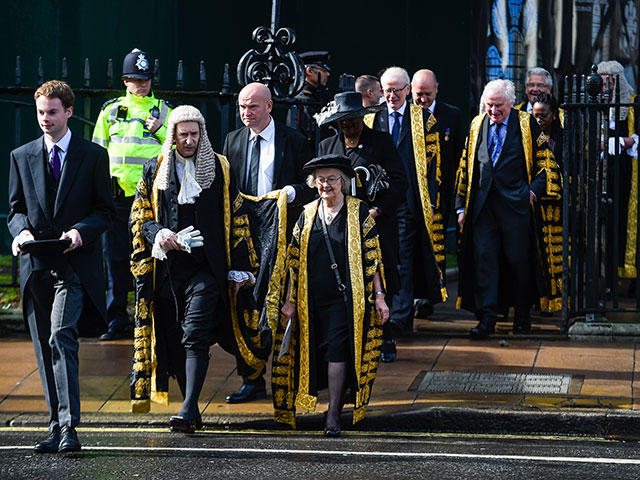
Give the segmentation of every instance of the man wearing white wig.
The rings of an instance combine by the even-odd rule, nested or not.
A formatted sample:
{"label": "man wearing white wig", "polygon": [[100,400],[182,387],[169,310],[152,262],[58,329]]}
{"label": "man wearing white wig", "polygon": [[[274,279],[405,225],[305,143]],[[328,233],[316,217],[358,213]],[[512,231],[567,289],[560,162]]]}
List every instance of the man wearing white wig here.
{"label": "man wearing white wig", "polygon": [[[610,166],[610,172],[614,171],[614,163],[618,163],[620,184],[616,186],[613,173],[609,175],[608,190],[613,193],[617,187],[619,200],[617,205],[619,222],[618,231],[619,265],[612,265],[612,259],[608,258],[609,268],[618,268],[618,277],[635,279],[637,275],[636,268],[636,253],[638,210],[638,151],[637,108],[624,106],[619,108],[618,118],[615,117],[615,109],[611,108],[609,115],[609,142],[608,146]],[[603,61],[598,64],[598,72],[603,78],[602,90],[604,95],[608,86],[611,97],[611,102],[615,102],[616,81],[619,82],[620,94],[620,102],[624,104],[637,103],[637,98],[625,76],[623,65],[616,61]],[[613,242],[613,215],[608,215],[610,226],[607,230],[609,241]],[[631,280],[628,292],[630,296],[635,296],[635,280]],[[619,144],[617,150],[615,144],[616,140]],[[613,278],[611,270],[608,275]],[[608,285],[611,289],[614,285]]]}
{"label": "man wearing white wig", "polygon": [[[238,194],[226,158],[213,152],[207,135],[204,118],[197,108],[186,105],[175,108],[170,116],[161,155],[147,162],[137,188],[130,219],[132,242],[131,270],[136,281],[135,339],[131,392],[133,413],[149,411],[151,401],[168,404],[168,377],[175,376],[185,398],[179,414],[170,418],[171,431],[190,433],[203,426],[197,401],[207,373],[210,345],[220,341],[232,315],[231,297],[247,279],[255,280],[249,264],[249,251],[243,229],[232,229],[237,238],[232,238],[231,224],[238,219],[242,199]],[[232,280],[231,292],[227,281]]]}

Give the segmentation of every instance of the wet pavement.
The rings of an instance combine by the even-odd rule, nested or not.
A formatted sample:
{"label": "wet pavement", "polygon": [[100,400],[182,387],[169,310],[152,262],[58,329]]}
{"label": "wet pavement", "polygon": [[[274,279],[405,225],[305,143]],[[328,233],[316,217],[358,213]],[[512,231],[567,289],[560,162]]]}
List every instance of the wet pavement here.
{"label": "wet pavement", "polygon": [[166,429],[102,428],[80,428],[79,435],[84,447],[81,452],[72,454],[34,454],[31,446],[46,433],[42,430],[0,428],[0,477],[5,478],[157,478],[244,478],[419,478],[434,474],[438,478],[499,478],[503,479],[540,478],[636,478],[640,467],[640,452],[635,444],[598,438],[590,439],[571,437],[540,437],[509,435],[484,435],[416,434],[391,435],[387,432],[348,432],[339,438],[330,439],[318,434],[282,432],[258,433],[254,432],[230,433],[220,430],[209,430],[193,435],[170,434]]}
{"label": "wet pavement", "polygon": [[[622,438],[640,438],[640,343],[633,342],[572,341],[560,336],[560,317],[533,317],[533,332],[525,337],[512,335],[508,321],[498,324],[496,335],[486,340],[470,340],[466,333],[475,323],[470,313],[453,309],[453,300],[439,306],[428,320],[416,319],[414,334],[398,339],[398,358],[392,363],[380,364],[366,419],[351,427],[350,409],[346,408],[342,420],[343,428],[351,430],[483,432],[534,432],[597,435]],[[165,426],[169,416],[179,411],[181,398],[177,383],[170,384],[169,405],[152,404],[151,414],[139,415],[130,414],[129,379],[133,347],[131,339],[103,343],[96,339],[82,339],[80,346],[80,382],[83,425],[106,426]],[[31,342],[27,337],[0,338],[0,426],[45,426],[48,417]],[[283,429],[272,420],[272,397],[244,404],[226,404],[225,397],[241,385],[232,356],[215,346],[200,402],[204,422],[210,427]],[[315,414],[299,414],[299,430],[320,430],[328,396],[324,390]],[[501,374],[516,374],[534,387],[524,389],[522,382],[512,392]],[[427,379],[436,375],[444,382],[440,389],[428,385]]]}

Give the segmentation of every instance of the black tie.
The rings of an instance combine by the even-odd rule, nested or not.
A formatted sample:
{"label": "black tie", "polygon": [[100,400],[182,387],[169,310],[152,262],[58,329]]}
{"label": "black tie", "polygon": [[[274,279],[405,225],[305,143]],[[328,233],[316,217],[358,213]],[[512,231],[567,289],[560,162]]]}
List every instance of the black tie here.
{"label": "black tie", "polygon": [[246,193],[253,196],[257,196],[258,192],[258,179],[260,159],[260,141],[262,140],[261,136],[257,135],[255,139],[254,145],[251,152],[250,164],[249,171],[249,175],[247,181]]}

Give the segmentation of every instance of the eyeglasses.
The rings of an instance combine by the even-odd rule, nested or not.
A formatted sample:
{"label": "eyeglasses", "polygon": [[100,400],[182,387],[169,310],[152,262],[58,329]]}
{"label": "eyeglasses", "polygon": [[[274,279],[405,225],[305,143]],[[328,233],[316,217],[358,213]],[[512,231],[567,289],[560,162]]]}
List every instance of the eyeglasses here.
{"label": "eyeglasses", "polygon": [[325,177],[327,178],[322,177],[318,177],[315,179],[315,183],[319,186],[325,183],[329,185],[334,185],[339,179],[340,181],[340,177],[330,176],[332,177]]}
{"label": "eyeglasses", "polygon": [[549,86],[545,83],[527,83],[526,86],[528,88],[536,88],[541,89],[546,88]]}
{"label": "eyeglasses", "polygon": [[390,94],[394,93],[397,94],[401,92],[406,88],[408,87],[408,84],[406,84],[406,85],[400,88],[389,88],[383,89],[383,93],[386,94]]}
{"label": "eyeglasses", "polygon": [[546,112],[548,113],[539,113],[532,115],[537,119],[547,119],[551,114],[551,112]]}

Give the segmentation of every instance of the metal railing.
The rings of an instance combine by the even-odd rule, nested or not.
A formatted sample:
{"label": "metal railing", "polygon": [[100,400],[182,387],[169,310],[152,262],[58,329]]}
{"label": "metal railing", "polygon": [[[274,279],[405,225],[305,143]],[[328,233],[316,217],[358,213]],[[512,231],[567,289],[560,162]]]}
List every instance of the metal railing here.
{"label": "metal railing", "polygon": [[[638,220],[637,197],[639,189],[638,160],[630,157],[624,148],[618,147],[621,137],[628,137],[629,125],[637,134],[640,109],[640,103],[623,103],[620,99],[620,85],[616,77],[614,94],[607,78],[603,94],[603,80],[594,64],[592,75],[565,77],[563,102],[564,120],[563,156],[564,160],[563,243],[564,260],[563,283],[563,332],[567,331],[570,319],[583,315],[588,322],[602,319],[607,312],[640,312],[640,282],[636,282],[630,294],[635,294],[635,302],[622,302],[619,296],[619,283],[622,278],[635,278],[640,270],[640,224]],[[626,118],[621,120],[620,111],[628,108]],[[631,126],[629,116],[634,113],[635,120]]]}

